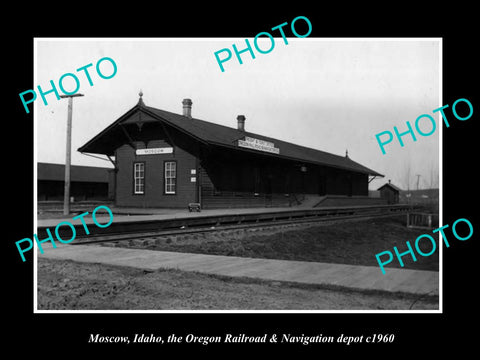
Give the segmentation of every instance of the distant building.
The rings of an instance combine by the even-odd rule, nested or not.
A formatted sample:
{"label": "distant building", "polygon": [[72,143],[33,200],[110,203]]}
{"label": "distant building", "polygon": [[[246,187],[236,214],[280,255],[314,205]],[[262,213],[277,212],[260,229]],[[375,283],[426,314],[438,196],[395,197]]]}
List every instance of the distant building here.
{"label": "distant building", "polygon": [[378,188],[377,190],[380,191],[380,197],[384,199],[385,199],[388,204],[395,204],[399,203],[399,198],[401,189],[392,184],[391,185],[391,183],[390,179],[389,182]]}
{"label": "distant building", "polygon": [[[114,176],[113,169],[108,168],[85,166],[71,165],[71,171],[70,196],[74,198],[74,201],[87,200],[102,200],[113,199],[114,195]],[[37,201],[58,201],[63,200],[64,192],[65,165],[61,164],[45,163],[38,162],[37,165]]]}
{"label": "distant building", "polygon": [[433,204],[438,205],[439,201],[439,191],[438,187],[433,189],[423,189],[403,191],[400,192],[400,202],[404,203],[408,203],[422,205]]}

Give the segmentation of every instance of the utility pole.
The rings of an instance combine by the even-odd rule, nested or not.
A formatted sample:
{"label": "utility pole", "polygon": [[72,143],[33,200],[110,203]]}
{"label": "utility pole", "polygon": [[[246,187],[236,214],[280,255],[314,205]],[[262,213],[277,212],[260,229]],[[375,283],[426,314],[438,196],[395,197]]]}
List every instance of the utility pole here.
{"label": "utility pole", "polygon": [[417,191],[419,188],[419,180],[421,175],[419,174],[415,175],[417,176]]}
{"label": "utility pole", "polygon": [[71,154],[71,139],[72,117],[72,98],[74,97],[85,96],[82,94],[74,94],[72,95],[61,95],[60,98],[68,98],[68,108],[67,129],[66,150],[65,173],[64,196],[64,204],[63,215],[70,215],[70,176]]}

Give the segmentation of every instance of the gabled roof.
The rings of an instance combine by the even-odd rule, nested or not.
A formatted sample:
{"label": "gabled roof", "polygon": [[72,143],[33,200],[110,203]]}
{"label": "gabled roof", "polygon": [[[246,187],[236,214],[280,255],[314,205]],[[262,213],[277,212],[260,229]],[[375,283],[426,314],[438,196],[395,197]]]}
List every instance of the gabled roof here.
{"label": "gabled roof", "polygon": [[396,186],[390,183],[387,183],[383,185],[376,190],[379,190],[385,187],[389,187],[399,192],[403,191],[402,190]]}
{"label": "gabled roof", "polygon": [[[99,182],[108,183],[108,172],[109,168],[75,165],[71,165],[70,172],[70,178],[72,182]],[[37,180],[44,180],[65,181],[65,164],[60,164],[37,162]]]}
{"label": "gabled roof", "polygon": [[115,136],[123,130],[118,129],[122,123],[130,122],[131,117],[140,112],[141,122],[161,121],[193,137],[199,141],[208,145],[227,147],[235,150],[259,153],[258,151],[237,146],[237,141],[242,139],[246,136],[274,143],[275,147],[279,149],[279,154],[261,152],[262,155],[269,156],[334,167],[361,173],[383,177],[384,176],[354,161],[347,157],[335,155],[330,153],[294,144],[262,135],[236,129],[194,118],[189,118],[182,115],[144,105],[142,101],[77,150],[81,152],[113,155],[115,148],[120,145],[115,143],[109,138],[116,137],[122,139],[122,136]]}

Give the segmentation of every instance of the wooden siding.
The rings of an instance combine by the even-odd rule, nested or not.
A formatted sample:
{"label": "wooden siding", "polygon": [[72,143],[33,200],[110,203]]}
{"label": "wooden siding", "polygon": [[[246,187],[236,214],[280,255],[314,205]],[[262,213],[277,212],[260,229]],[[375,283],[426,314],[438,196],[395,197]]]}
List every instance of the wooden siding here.
{"label": "wooden siding", "polygon": [[[188,203],[195,201],[196,187],[196,183],[191,181],[191,170],[196,168],[196,161],[194,156],[181,148],[171,145],[165,140],[153,140],[148,142],[146,148],[144,142],[134,142],[135,149],[169,147],[174,147],[173,153],[169,154],[136,155],[134,148],[126,144],[120,147],[116,151],[116,160],[118,170],[116,176],[116,205],[121,206],[144,207],[163,207],[170,208],[187,207]],[[164,194],[164,161],[176,161],[177,165],[176,170],[176,194]],[[133,165],[136,162],[145,162],[145,189],[144,194],[134,194]]]}
{"label": "wooden siding", "polygon": [[[201,167],[199,169],[199,181],[201,188],[201,199],[203,208],[230,208],[253,207],[279,207],[290,206],[292,199],[284,194],[275,194],[255,193],[252,187],[252,191],[243,191],[238,189],[234,190],[228,189],[228,186],[223,186],[220,188],[216,188],[205,168]],[[251,186],[254,186],[253,182]]]}
{"label": "wooden siding", "polygon": [[[268,161],[258,156],[235,153],[230,153],[223,151],[222,153],[214,152],[210,153],[208,157],[203,159],[202,164],[199,169],[199,183],[201,190],[202,208],[261,207],[292,206],[299,204],[306,195],[321,196],[325,195],[368,196],[368,176],[337,169],[313,165],[303,165],[299,163],[268,159]],[[300,171],[305,166],[305,171]]]}
{"label": "wooden siding", "polygon": [[399,192],[387,186],[384,186],[384,187],[380,189],[381,198],[386,200],[385,201],[389,204],[397,204],[399,201]]}

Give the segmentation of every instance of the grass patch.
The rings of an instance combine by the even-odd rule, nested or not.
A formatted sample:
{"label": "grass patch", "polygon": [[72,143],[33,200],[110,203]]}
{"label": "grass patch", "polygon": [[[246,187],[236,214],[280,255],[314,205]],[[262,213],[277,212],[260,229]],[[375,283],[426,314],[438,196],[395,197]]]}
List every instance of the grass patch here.
{"label": "grass patch", "polygon": [[438,309],[438,299],[429,299],[386,293],[366,293],[350,290],[322,289],[278,282],[265,282],[256,280],[224,278],[204,274],[174,270],[162,270],[151,272],[145,272],[134,268],[38,258],[38,305],[38,310],[227,310],[393,310],[424,309]]}
{"label": "grass patch", "polygon": [[[378,266],[375,254],[385,251],[392,251],[395,245],[400,253],[407,251],[406,240],[413,246],[417,237],[422,234],[430,234],[437,242],[437,249],[431,256],[425,257],[416,254],[417,262],[413,261],[411,256],[407,255],[402,258],[405,268],[410,269],[438,271],[439,258],[438,253],[438,234],[432,234],[431,230],[417,229],[407,229],[406,224],[406,214],[394,217],[340,222],[332,224],[323,224],[295,229],[246,232],[242,234],[235,232],[212,233],[194,237],[180,237],[159,239],[153,244],[149,244],[146,248],[154,250],[196,253],[245,257],[291,260],[333,263],[370,266]],[[420,249],[426,253],[430,252],[432,244],[424,239],[420,244]],[[386,267],[401,267],[396,259]]]}

